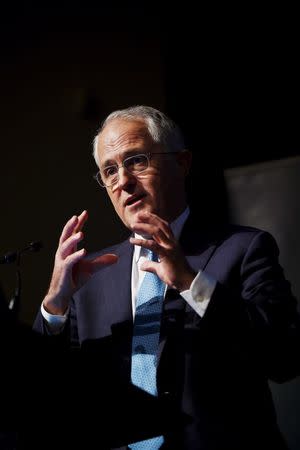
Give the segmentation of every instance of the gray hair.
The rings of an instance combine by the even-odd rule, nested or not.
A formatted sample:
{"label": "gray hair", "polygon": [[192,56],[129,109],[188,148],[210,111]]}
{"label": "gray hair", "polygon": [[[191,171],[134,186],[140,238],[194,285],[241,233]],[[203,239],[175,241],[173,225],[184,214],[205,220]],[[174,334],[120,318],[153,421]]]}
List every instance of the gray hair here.
{"label": "gray hair", "polygon": [[138,120],[142,119],[147,127],[149,133],[154,142],[163,145],[167,152],[176,152],[185,149],[185,144],[183,135],[180,129],[176,123],[160,111],[152,107],[139,105],[112,112],[104,121],[103,121],[93,141],[93,155],[97,165],[99,166],[97,152],[98,136],[104,129],[108,123],[116,119],[122,119],[130,121],[133,120]]}

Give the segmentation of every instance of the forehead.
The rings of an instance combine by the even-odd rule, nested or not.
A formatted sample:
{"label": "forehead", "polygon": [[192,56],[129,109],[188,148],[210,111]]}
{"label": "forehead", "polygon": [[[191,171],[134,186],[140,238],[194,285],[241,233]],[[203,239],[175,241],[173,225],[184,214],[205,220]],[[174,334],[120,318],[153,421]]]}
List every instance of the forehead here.
{"label": "forehead", "polygon": [[142,149],[142,150],[146,149],[154,143],[149,133],[147,127],[143,120],[134,120],[114,119],[106,125],[103,131],[99,134],[98,138],[97,149],[99,161],[115,157],[117,154],[126,152],[131,150]]}

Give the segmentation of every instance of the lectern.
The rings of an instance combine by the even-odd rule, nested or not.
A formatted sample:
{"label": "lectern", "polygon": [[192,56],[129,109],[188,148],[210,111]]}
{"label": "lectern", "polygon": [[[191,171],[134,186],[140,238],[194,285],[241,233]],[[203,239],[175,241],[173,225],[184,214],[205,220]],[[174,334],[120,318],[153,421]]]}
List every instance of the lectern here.
{"label": "lectern", "polygon": [[13,436],[17,444],[13,448],[22,450],[67,449],[100,449],[117,448],[141,440],[160,435],[182,426],[186,420],[169,398],[160,398],[154,397],[134,386],[119,379],[107,366],[101,367],[101,357],[98,364],[89,365],[87,355],[78,350],[69,350],[63,349],[47,336],[41,336],[22,324],[11,323],[10,326],[2,327],[1,338],[1,373],[0,432]]}

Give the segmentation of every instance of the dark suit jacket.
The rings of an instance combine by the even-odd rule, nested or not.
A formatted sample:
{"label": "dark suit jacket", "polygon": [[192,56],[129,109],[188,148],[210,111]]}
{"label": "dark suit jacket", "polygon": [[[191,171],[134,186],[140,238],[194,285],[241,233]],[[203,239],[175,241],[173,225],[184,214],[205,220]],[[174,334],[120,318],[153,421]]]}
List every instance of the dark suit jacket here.
{"label": "dark suit jacket", "polygon": [[[180,241],[190,264],[196,271],[203,270],[218,282],[203,319],[198,315],[174,289],[167,290],[162,317],[157,375],[158,395],[173,411],[177,408],[185,414],[188,419],[181,428],[177,423],[172,431],[169,424],[165,436],[165,448],[232,450],[267,448],[286,448],[280,436],[268,383],[269,378],[281,382],[293,377],[299,373],[299,319],[296,309],[296,301],[291,292],[278,261],[278,247],[270,234],[254,228],[227,225],[220,230],[201,228],[191,216],[184,227]],[[119,257],[118,263],[100,271],[75,295],[72,304],[69,324],[64,333],[70,335],[73,348],[79,346],[98,361],[97,352],[101,353],[102,368],[109,366],[123,383],[130,382],[131,342],[133,321],[131,303],[131,265],[133,249],[128,240],[101,252],[116,253]],[[43,320],[39,314],[35,323],[35,329],[45,332]]]}

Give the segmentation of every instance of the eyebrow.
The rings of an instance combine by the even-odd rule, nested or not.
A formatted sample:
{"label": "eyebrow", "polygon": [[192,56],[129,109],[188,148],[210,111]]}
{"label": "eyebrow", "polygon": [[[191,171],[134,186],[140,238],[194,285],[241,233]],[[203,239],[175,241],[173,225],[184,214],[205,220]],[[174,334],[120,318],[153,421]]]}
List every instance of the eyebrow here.
{"label": "eyebrow", "polygon": [[[140,149],[132,149],[126,150],[122,156],[122,161],[127,158],[127,157],[132,156],[139,154],[144,154],[149,153],[145,150],[143,150],[139,148]],[[110,166],[113,165],[117,165],[116,160],[111,158],[104,161],[103,165],[101,165],[101,168],[105,168]]]}

